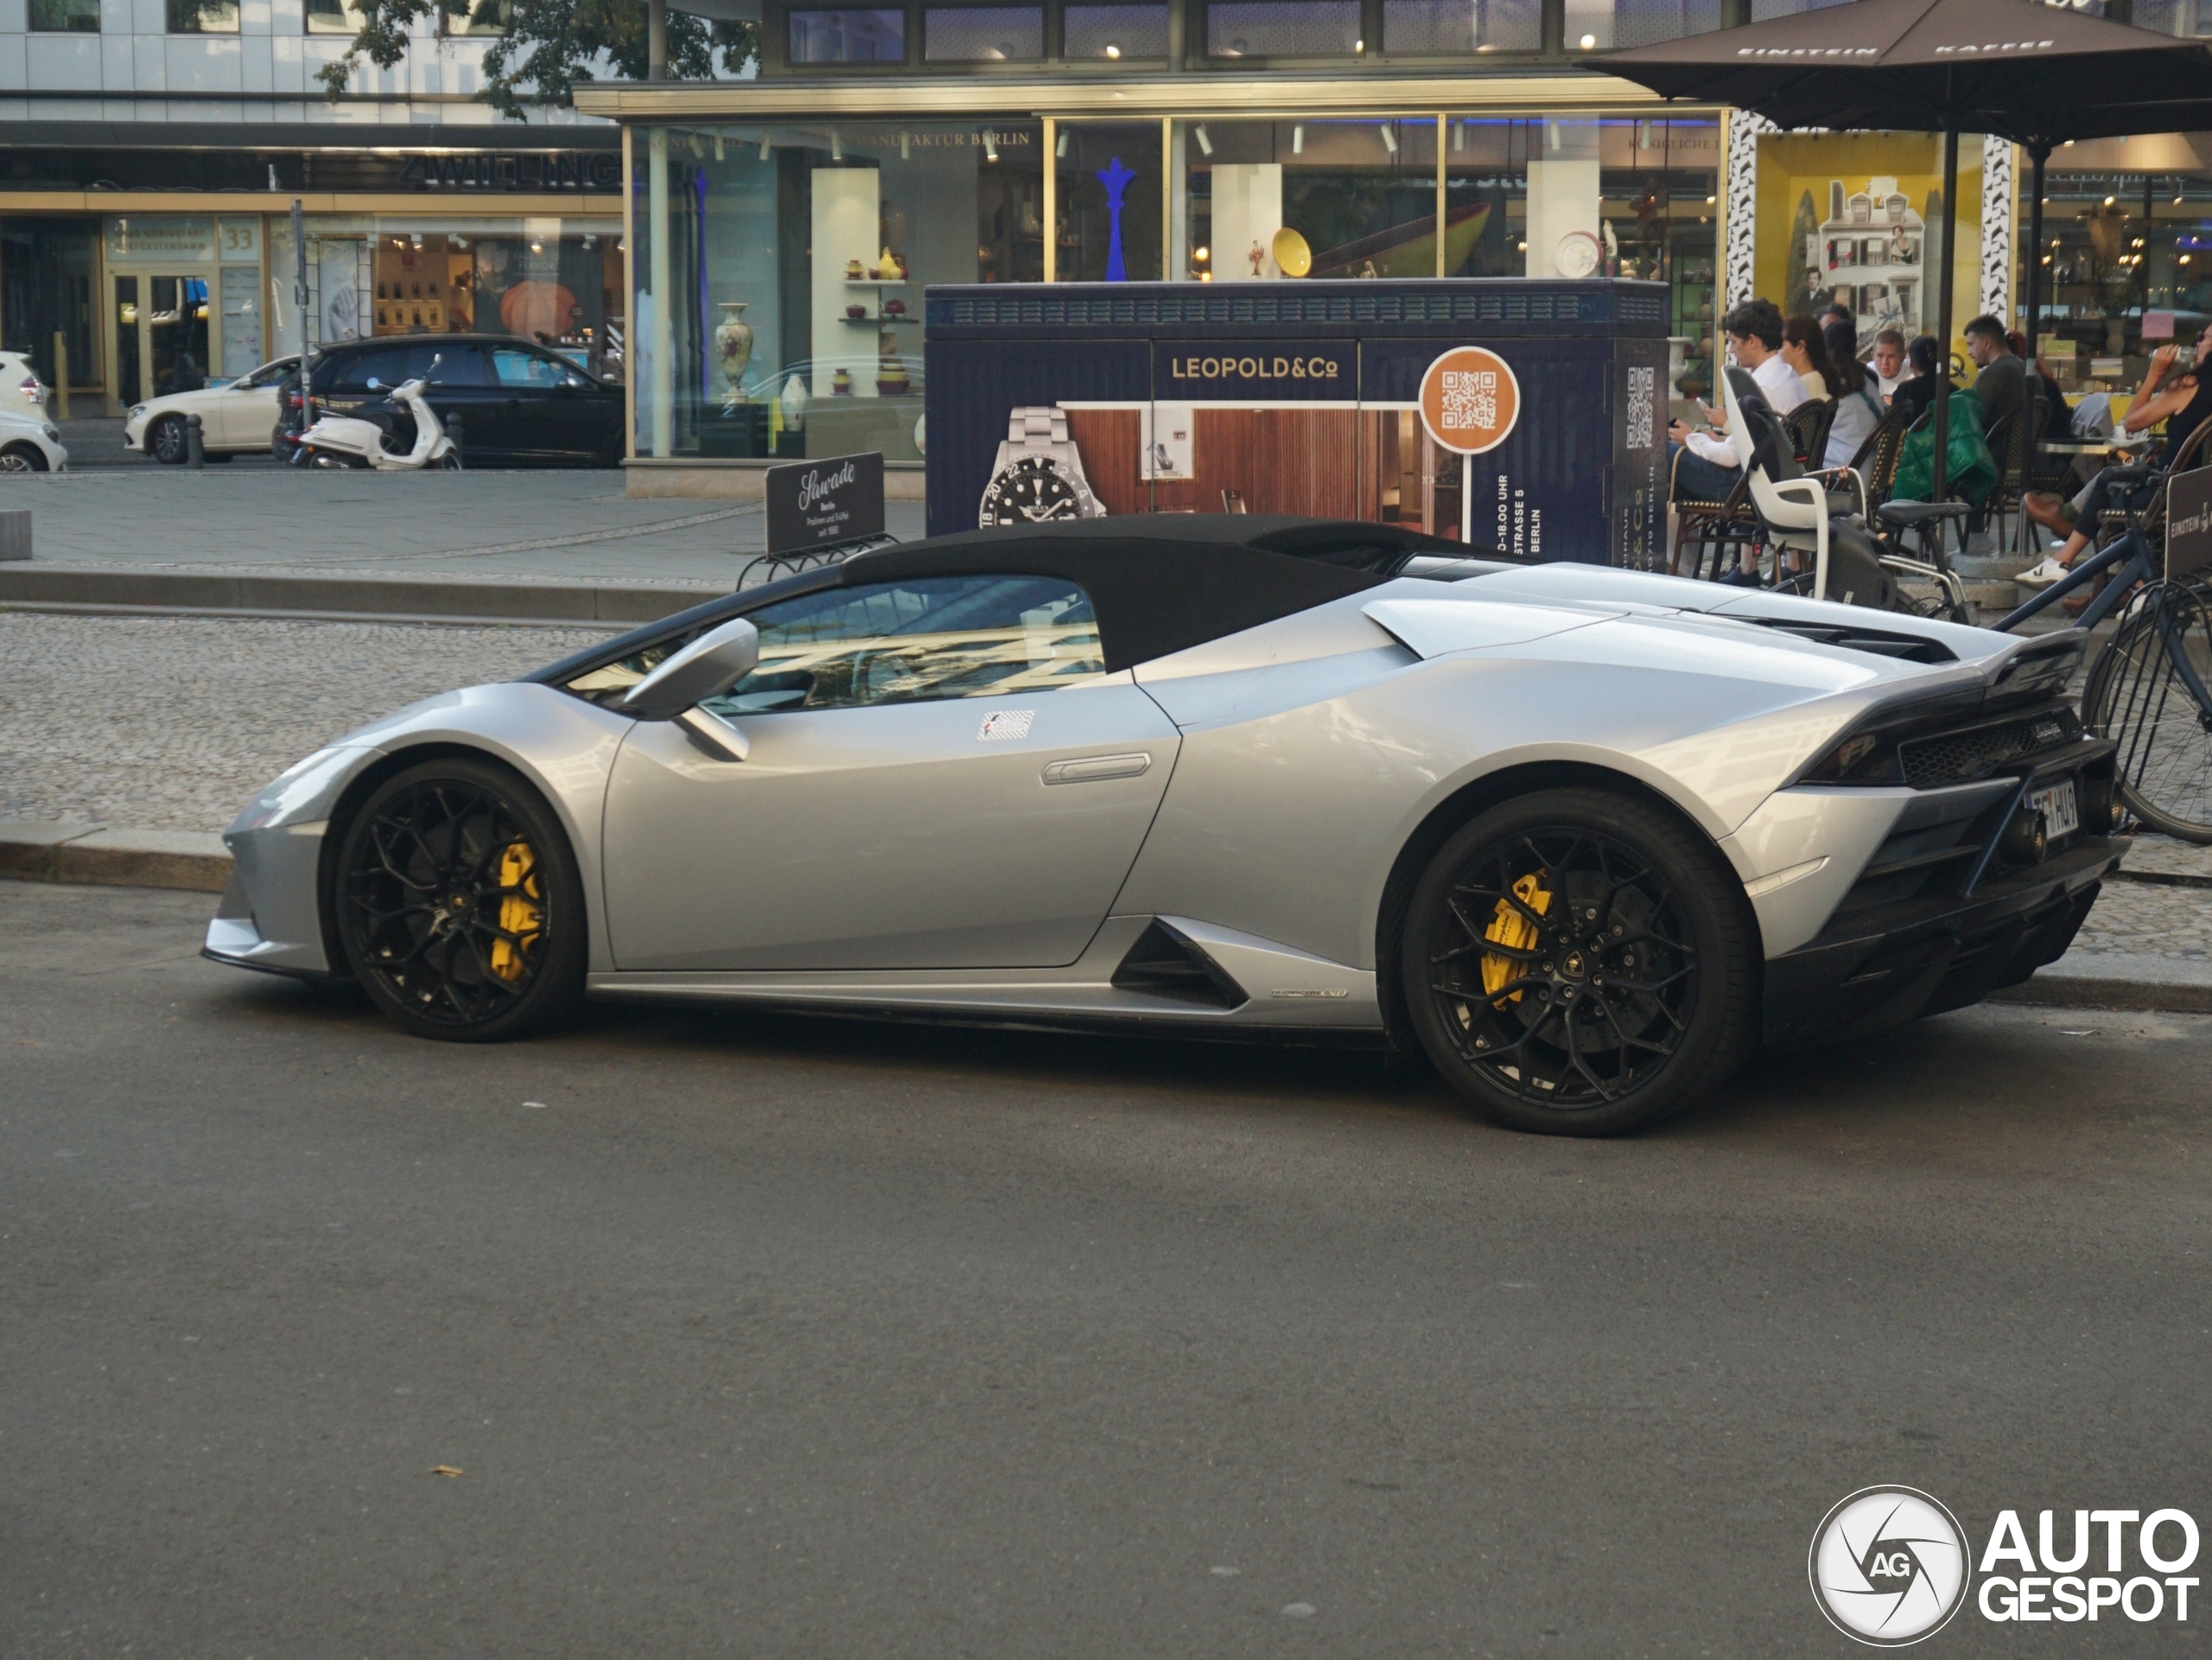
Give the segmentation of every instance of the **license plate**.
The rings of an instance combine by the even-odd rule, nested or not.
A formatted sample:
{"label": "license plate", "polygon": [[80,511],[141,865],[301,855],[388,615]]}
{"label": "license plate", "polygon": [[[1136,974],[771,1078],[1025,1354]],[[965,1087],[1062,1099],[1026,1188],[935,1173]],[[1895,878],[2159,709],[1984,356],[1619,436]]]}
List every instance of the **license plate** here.
{"label": "license plate", "polygon": [[2046,839],[2055,840],[2076,832],[2080,827],[2075,785],[2070,780],[2053,787],[2035,792],[2031,798],[2032,805],[2043,818]]}

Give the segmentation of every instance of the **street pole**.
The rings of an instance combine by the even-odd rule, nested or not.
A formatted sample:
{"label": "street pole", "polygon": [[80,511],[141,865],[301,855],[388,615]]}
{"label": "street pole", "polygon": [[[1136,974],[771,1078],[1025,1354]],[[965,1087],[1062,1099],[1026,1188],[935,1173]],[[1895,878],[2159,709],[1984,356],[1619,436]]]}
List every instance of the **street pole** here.
{"label": "street pole", "polygon": [[655,82],[667,80],[667,0],[648,0],[648,80]]}
{"label": "street pole", "polygon": [[1959,136],[1955,119],[1944,130],[1942,212],[1944,219],[1941,240],[1942,268],[1939,277],[1939,314],[1937,339],[1940,382],[1936,392],[1935,449],[1931,501],[1940,503],[1947,499],[1948,483],[1947,469],[1951,388],[1950,360],[1955,264],[1955,239],[1959,219],[1956,206]]}
{"label": "street pole", "polygon": [[[2030,244],[2025,262],[2024,336],[2026,351],[2029,431],[2025,446],[2018,452],[2031,460],[2039,454],[2046,423],[2043,379],[2037,366],[2044,214],[2044,169],[2051,145],[2049,140],[2037,139],[2027,146],[2032,162]],[[2029,544],[2024,512],[2021,512],[2017,527],[2017,550],[2024,551]],[[2024,490],[2024,480],[2018,487]]]}

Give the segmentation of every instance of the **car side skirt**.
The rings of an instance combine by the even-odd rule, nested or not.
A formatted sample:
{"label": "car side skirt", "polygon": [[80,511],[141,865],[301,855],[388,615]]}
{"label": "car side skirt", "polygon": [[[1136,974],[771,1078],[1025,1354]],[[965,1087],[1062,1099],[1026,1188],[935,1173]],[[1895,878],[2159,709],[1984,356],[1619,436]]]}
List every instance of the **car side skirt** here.
{"label": "car side skirt", "polygon": [[[816,972],[614,971],[591,974],[587,985],[593,993],[664,1000],[728,1002],[785,1010],[1069,1029],[1087,1027],[1152,1029],[1184,1035],[1295,1036],[1325,1034],[1349,1040],[1380,1041],[1382,1026],[1374,972],[1321,958],[1290,947],[1189,919],[1141,916],[1109,918],[1077,964],[1059,968]],[[1230,984],[1243,995],[1230,1007],[1217,994],[1199,1001],[1116,984],[1116,975],[1138,944],[1155,926],[1164,928],[1213,972],[1211,985]]]}

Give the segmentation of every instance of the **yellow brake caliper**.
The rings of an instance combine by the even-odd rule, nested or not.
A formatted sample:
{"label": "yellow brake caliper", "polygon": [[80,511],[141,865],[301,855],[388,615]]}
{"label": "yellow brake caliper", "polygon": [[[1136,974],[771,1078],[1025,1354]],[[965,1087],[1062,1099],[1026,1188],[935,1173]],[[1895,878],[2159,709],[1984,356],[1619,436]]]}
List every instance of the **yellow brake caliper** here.
{"label": "yellow brake caliper", "polygon": [[537,902],[542,897],[534,854],[528,843],[518,840],[502,852],[499,879],[503,890],[498,922],[503,932],[516,937],[515,940],[497,938],[492,944],[490,964],[493,974],[506,981],[521,979],[527,966],[523,945],[540,930],[543,914]]}
{"label": "yellow brake caliper", "polygon": [[[1538,941],[1538,928],[1520,910],[1503,898],[1497,902],[1494,919],[1484,934],[1488,942],[1516,951],[1534,950]],[[1506,984],[1523,973],[1523,965],[1509,957],[1485,953],[1479,961],[1485,992],[1494,995]],[[1511,890],[1516,898],[1540,916],[1547,914],[1551,894],[1541,885],[1541,872],[1531,872],[1516,881]],[[1517,989],[1508,995],[1508,1000],[1518,1002],[1524,994]]]}

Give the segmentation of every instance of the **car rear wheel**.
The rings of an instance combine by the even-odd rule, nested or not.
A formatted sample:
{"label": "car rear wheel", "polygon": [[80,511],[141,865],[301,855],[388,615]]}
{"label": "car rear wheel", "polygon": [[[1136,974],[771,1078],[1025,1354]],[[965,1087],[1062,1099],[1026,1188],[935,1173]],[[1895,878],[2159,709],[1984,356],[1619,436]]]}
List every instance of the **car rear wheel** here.
{"label": "car rear wheel", "polygon": [[1490,1117],[1515,1129],[1573,1135],[1611,1135],[1656,1122],[1720,1086],[1740,1064],[1755,1038],[1757,925],[1725,860],[1694,833],[1652,805],[1602,790],[1573,789],[1534,793],[1491,809],[1456,833],[1434,856],[1414,893],[1402,946],[1402,970],[1410,1016],[1427,1053],[1451,1085]]}
{"label": "car rear wheel", "polygon": [[450,757],[413,766],[385,781],[365,801],[345,834],[335,865],[333,907],[351,972],[380,1008],[416,1035],[448,1040],[488,1041],[522,1036],[570,1014],[582,998],[588,953],[582,887],[566,835],[543,799],[516,773],[494,764]]}
{"label": "car rear wheel", "polygon": [[33,445],[18,443],[0,450],[0,472],[23,473],[41,473],[48,470],[47,460],[43,453]]}
{"label": "car rear wheel", "polygon": [[183,418],[174,414],[159,417],[149,429],[144,441],[149,453],[162,464],[181,465],[188,459],[188,436]]}

